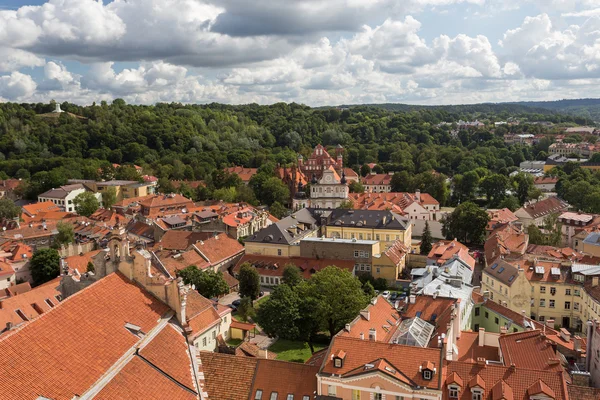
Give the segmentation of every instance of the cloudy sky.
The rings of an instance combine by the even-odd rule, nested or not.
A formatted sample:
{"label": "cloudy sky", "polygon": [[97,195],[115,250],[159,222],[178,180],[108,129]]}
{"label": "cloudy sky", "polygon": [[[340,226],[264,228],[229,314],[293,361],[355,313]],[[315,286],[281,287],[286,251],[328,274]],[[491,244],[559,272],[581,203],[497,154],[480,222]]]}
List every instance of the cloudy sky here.
{"label": "cloudy sky", "polygon": [[68,101],[83,104],[122,97],[129,103],[181,102],[270,103],[281,101],[320,105],[391,102],[419,104],[450,104],[591,97],[600,97],[600,0],[112,0],[0,0],[0,100],[24,102]]}

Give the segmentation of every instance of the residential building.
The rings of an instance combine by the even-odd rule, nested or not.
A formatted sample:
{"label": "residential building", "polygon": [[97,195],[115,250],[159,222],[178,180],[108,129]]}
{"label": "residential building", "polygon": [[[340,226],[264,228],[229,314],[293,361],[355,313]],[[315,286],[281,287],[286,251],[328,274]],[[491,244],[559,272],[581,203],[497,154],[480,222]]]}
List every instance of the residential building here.
{"label": "residential building", "polygon": [[549,145],[549,155],[557,154],[563,156],[567,156],[576,155],[582,158],[590,158],[594,153],[598,151],[595,146],[589,143],[572,143],[559,142]]}
{"label": "residential building", "polygon": [[404,244],[400,239],[391,246],[386,249],[381,253],[372,255],[372,266],[371,275],[376,279],[384,279],[391,285],[395,285],[396,281],[401,278],[406,266],[406,260],[407,256],[410,252],[410,248]]}
{"label": "residential building", "polygon": [[591,381],[591,387],[600,388],[600,322],[596,319],[589,319],[586,324],[587,349],[586,370],[590,373]]}
{"label": "residential building", "polygon": [[204,375],[201,382],[203,391],[209,400],[223,399],[282,400],[310,400],[315,398],[315,394],[318,390],[316,374],[319,370],[319,366],[254,357],[238,356],[206,352],[199,352],[199,363]]}
{"label": "residential building", "polygon": [[335,210],[331,214],[330,220],[326,223],[325,230],[325,236],[331,238],[342,239],[376,240],[380,242],[383,249],[386,249],[399,240],[406,246],[410,246],[412,239],[412,231],[410,223],[399,215],[390,211],[350,210]]}
{"label": "residential building", "polygon": [[16,284],[16,274],[14,269],[11,264],[0,260],[0,291],[8,288]]}
{"label": "residential building", "polygon": [[484,268],[482,275],[481,289],[484,295],[488,295],[489,299],[497,302],[502,305],[515,311],[523,313],[526,315],[531,315],[531,300],[532,288],[523,268],[515,266],[501,259],[499,259]]}
{"label": "residential building", "polygon": [[383,193],[349,193],[348,200],[352,201],[354,209],[369,210],[390,210],[405,216],[410,220],[439,221],[444,214],[440,210],[440,203],[429,194],[418,191],[414,193],[397,192]]}
{"label": "residential building", "polygon": [[244,263],[248,263],[256,269],[260,277],[260,284],[266,286],[275,286],[283,283],[283,273],[287,265],[294,265],[299,269],[305,279],[309,279],[314,274],[329,266],[333,266],[354,273],[355,266],[354,261],[350,260],[330,259],[320,259],[305,257],[283,257],[249,254],[245,254],[237,263],[232,271],[235,276],[237,276],[241,267]]}
{"label": "residential building", "polygon": [[570,206],[567,203],[557,197],[552,196],[539,201],[527,204],[516,211],[515,213],[524,228],[526,228],[530,225],[542,226],[544,222],[544,219],[552,214],[560,214],[566,212]]}
{"label": "residential building", "polygon": [[586,235],[586,236],[582,243],[582,247],[581,249],[583,253],[589,254],[600,258],[600,232],[593,232]]}
{"label": "residential building", "polygon": [[15,193],[15,189],[17,189],[21,183],[21,179],[8,179],[4,180],[0,180],[0,198],[7,198],[13,200],[17,200],[20,196]]}
{"label": "residential building", "polygon": [[117,203],[125,199],[129,199],[151,195],[155,193],[157,183],[152,179],[141,182],[137,181],[121,180],[96,181],[92,180],[77,180],[73,179],[68,181],[71,183],[84,185],[89,190],[100,195],[109,190],[114,190],[115,192]]}
{"label": "residential building", "polygon": [[587,135],[594,134],[598,134],[598,132],[597,128],[593,127],[580,126],[578,127],[573,127],[565,128],[565,133],[568,134],[582,134]]}
{"label": "residential building", "polygon": [[254,254],[278,256],[289,257],[300,256],[300,240],[307,237],[316,237],[318,233],[318,227],[317,220],[308,209],[301,209],[291,215],[264,228],[245,239],[246,254]]}
{"label": "residential building", "polygon": [[536,177],[544,176],[546,161],[524,161],[519,164],[519,171],[527,173],[532,175]]}
{"label": "residential building", "polygon": [[488,238],[491,232],[500,227],[507,224],[511,224],[517,222],[518,218],[512,211],[507,208],[501,209],[491,209],[487,210],[490,219],[486,228],[486,233]]}
{"label": "residential building", "polygon": [[86,188],[81,184],[71,184],[52,189],[39,195],[38,196],[38,203],[47,202],[51,202],[58,206],[61,211],[71,212],[75,212],[75,208],[73,201],[78,195],[85,192]]}
{"label": "residential building", "polygon": [[257,168],[247,168],[240,166],[236,166],[232,167],[224,168],[227,173],[232,174],[238,175],[244,184],[248,185],[248,184],[250,180],[257,172]]}
{"label": "residential building", "polygon": [[556,183],[558,182],[558,178],[556,177],[544,176],[538,176],[540,177],[535,177],[534,182],[534,187],[541,190],[543,192],[554,192],[555,190]]}
{"label": "residential building", "polygon": [[369,240],[332,238],[321,236],[323,237],[310,237],[300,240],[300,256],[305,258],[352,261],[354,272],[357,274],[366,274],[371,275],[373,271],[374,255],[380,255],[381,251],[380,241],[374,240]]}
{"label": "residential building", "polygon": [[433,244],[432,249],[427,257],[427,265],[434,265],[441,266],[445,264],[455,256],[461,259],[470,266],[473,270],[475,266],[475,261],[469,254],[469,249],[455,239],[450,241],[446,240],[439,241]]}
{"label": "residential building", "polygon": [[442,399],[442,369],[443,351],[439,348],[424,348],[406,345],[390,344],[377,341],[343,336],[334,336],[317,377],[317,394],[337,399],[382,399],[385,395],[387,399],[398,398],[417,398]]}
{"label": "residential building", "polygon": [[26,244],[14,241],[9,241],[1,245],[0,250],[0,259],[11,266],[15,273],[15,282],[19,281],[26,282],[33,282],[29,268],[29,263],[33,254],[33,249]]}
{"label": "residential building", "polygon": [[562,243],[568,247],[573,247],[574,243],[574,237],[585,228],[593,225],[597,223],[595,215],[582,213],[568,212],[564,212],[558,217],[558,221],[561,225],[561,230],[563,238]]}
{"label": "residential building", "polygon": [[139,204],[141,208],[141,214],[147,218],[155,218],[171,214],[186,213],[188,209],[195,206],[192,200],[186,198],[178,194],[173,194],[165,195],[158,194],[146,196],[139,200]]}
{"label": "residential building", "polygon": [[236,239],[244,238],[252,235],[272,224],[269,218],[269,213],[266,211],[257,209],[253,207],[240,205],[238,210],[222,216],[222,221],[225,227],[225,232],[230,236]]}
{"label": "residential building", "polygon": [[314,175],[310,188],[310,205],[314,208],[330,209],[339,208],[348,198],[349,190],[346,179],[344,174],[340,177],[332,165],[321,172],[321,178],[317,180],[316,175]]}
{"label": "residential building", "polygon": [[361,179],[361,183],[364,185],[365,192],[378,193],[384,193],[391,192],[391,182],[393,173],[378,174],[375,173],[371,173]]}
{"label": "residential building", "polygon": [[21,217],[25,222],[29,222],[30,219],[35,218],[38,214],[42,213],[59,212],[61,208],[52,201],[45,201],[45,202],[29,204],[22,207],[22,212]]}
{"label": "residential building", "polygon": [[517,258],[525,254],[529,244],[529,235],[523,232],[519,226],[515,224],[508,224],[506,225],[502,225],[491,232],[484,245],[485,262],[489,265],[491,264],[500,257],[505,258]]}

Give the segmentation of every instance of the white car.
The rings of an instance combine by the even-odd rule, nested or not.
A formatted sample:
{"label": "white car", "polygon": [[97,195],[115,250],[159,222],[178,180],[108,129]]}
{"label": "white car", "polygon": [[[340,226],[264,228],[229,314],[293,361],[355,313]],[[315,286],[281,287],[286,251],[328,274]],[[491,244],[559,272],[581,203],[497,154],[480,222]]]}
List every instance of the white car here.
{"label": "white car", "polygon": [[390,291],[386,291],[388,290],[385,291],[381,294],[386,298],[388,298],[390,295]]}

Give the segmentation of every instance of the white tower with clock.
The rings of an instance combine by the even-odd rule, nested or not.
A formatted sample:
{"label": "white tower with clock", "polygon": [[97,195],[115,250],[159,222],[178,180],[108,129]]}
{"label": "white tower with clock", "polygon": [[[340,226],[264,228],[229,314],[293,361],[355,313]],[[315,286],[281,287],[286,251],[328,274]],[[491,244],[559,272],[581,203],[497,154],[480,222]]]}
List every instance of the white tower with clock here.
{"label": "white tower with clock", "polygon": [[329,166],[326,170],[324,170],[321,179],[317,181],[317,180],[314,176],[310,188],[310,206],[314,208],[332,209],[337,208],[345,201],[348,199],[349,190],[344,173],[341,178],[332,166]]}

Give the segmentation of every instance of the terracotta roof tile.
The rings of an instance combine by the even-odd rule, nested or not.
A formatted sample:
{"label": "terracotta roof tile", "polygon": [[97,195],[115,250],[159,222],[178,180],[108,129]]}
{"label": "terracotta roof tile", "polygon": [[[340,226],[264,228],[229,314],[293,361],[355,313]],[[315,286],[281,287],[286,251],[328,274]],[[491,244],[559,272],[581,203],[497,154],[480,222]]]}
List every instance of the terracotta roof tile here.
{"label": "terracotta roof tile", "polygon": [[367,176],[362,178],[362,183],[365,185],[390,185],[391,183],[392,178],[393,174],[378,174],[372,173],[367,175]]}
{"label": "terracotta roof tile", "polygon": [[224,233],[222,233],[208,239],[195,244],[195,247],[198,249],[211,265],[216,265],[226,260],[231,259],[244,252],[244,246],[237,241],[237,240],[230,237]]}
{"label": "terracotta roof tile", "polygon": [[[142,332],[149,332],[168,310],[167,306],[119,273],[113,273],[98,281],[67,299],[41,317],[13,332],[0,337],[0,370],[4,371],[0,384],[0,399],[49,397],[56,400],[69,399],[84,392],[95,382],[130,348],[140,340],[123,326],[128,322],[141,327]],[[82,351],[82,343],[93,344],[86,346],[86,351]],[[71,337],[78,340],[64,340]]]}
{"label": "terracotta roof tile", "polygon": [[479,346],[478,340],[479,336],[479,332],[461,332],[461,336],[457,340],[456,345],[458,349],[458,361],[471,362],[476,362],[478,358],[484,358],[487,360],[496,361],[500,361],[499,351],[497,347],[489,346]]}
{"label": "terracotta roof tile", "polygon": [[192,370],[191,359],[186,341],[182,331],[169,323],[153,338],[151,342],[142,349],[139,354],[180,383],[191,389],[197,390],[192,379]]}
{"label": "terracotta roof tile", "polygon": [[110,400],[115,399],[140,399],[161,400],[167,398],[177,400],[190,400],[197,399],[196,395],[178,385],[139,357],[135,357],[123,367],[123,369],[93,398]]}
{"label": "terracotta roof tile", "polygon": [[207,240],[213,236],[213,232],[194,232],[190,231],[168,230],[161,239],[155,246],[155,248],[161,247],[167,250],[186,250],[196,243],[203,240]]}
{"label": "terracotta roof tile", "polygon": [[569,206],[566,202],[558,198],[559,197],[552,196],[534,203],[532,203],[525,207],[520,208],[524,211],[531,216],[529,217],[536,219],[548,215],[552,213],[561,213],[567,210]]}
{"label": "terracotta roof tile", "polygon": [[434,261],[439,265],[443,265],[455,255],[457,255],[473,268],[475,264],[475,260],[468,254],[468,248],[464,245],[455,239],[451,241],[445,240],[436,242],[433,246],[427,258]]}
{"label": "terracotta roof tile", "polygon": [[[424,348],[364,340],[342,336],[335,336],[329,348],[327,356],[320,371],[321,374],[343,374],[384,358],[394,369],[419,386],[437,389],[439,385],[440,361],[442,353],[440,348]],[[437,371],[432,380],[424,380],[419,368],[424,362],[430,363]],[[334,367],[331,355],[341,350],[347,353],[341,368]]]}
{"label": "terracotta roof tile", "polygon": [[258,389],[263,391],[263,399],[267,399],[273,391],[278,393],[278,399],[286,399],[288,394],[293,394],[295,399],[301,400],[305,395],[312,396],[317,390],[317,380],[316,375],[320,367],[304,364],[266,359],[259,359],[253,384],[251,394],[255,394]]}
{"label": "terracotta roof tile", "polygon": [[515,255],[517,256],[525,254],[529,241],[529,236],[520,230],[518,227],[508,224],[500,227],[491,232],[489,237],[484,244],[484,250],[487,263],[490,264],[500,256]]}
{"label": "terracotta roof tile", "polygon": [[343,329],[336,335],[340,336],[360,338],[361,333],[368,339],[371,328],[376,330],[376,340],[383,342],[389,342],[396,331],[401,321],[401,317],[394,307],[380,294],[376,299],[375,305],[372,303],[365,307],[354,320],[349,323],[350,327],[350,331]]}
{"label": "terracotta roof tile", "polygon": [[224,354],[201,351],[200,354],[201,366],[204,376],[204,389],[208,394],[209,399],[230,400],[234,400],[249,399],[256,368],[258,363],[258,359],[249,357],[236,357]]}
{"label": "terracotta roof tile", "polygon": [[[555,400],[568,400],[567,384],[561,371],[541,371],[522,368],[493,365],[479,365],[475,363],[468,363],[456,361],[447,364],[447,375],[457,373],[464,382],[469,382],[469,387],[459,391],[459,400],[472,400],[471,386],[474,381],[480,381],[484,388],[483,400],[502,399],[501,394],[505,395],[506,400],[520,400],[529,399],[528,389],[541,379],[555,394]],[[443,394],[443,400],[449,400],[449,392],[444,389]]]}
{"label": "terracotta roof tile", "polygon": [[241,180],[245,183],[249,182],[252,177],[257,173],[257,168],[248,168],[236,166],[232,167],[224,169],[231,174],[235,174],[239,176]]}
{"label": "terracotta roof tile", "polygon": [[242,356],[258,358],[264,358],[266,353],[266,357],[269,359],[276,359],[278,354],[265,350],[261,350],[256,343],[252,343],[244,341],[236,348],[235,355],[238,356]]}
{"label": "terracotta roof tile", "polygon": [[595,388],[578,386],[574,385],[568,385],[569,400],[600,400],[600,388]]}
{"label": "terracotta roof tile", "polygon": [[26,205],[22,207],[24,213],[29,216],[34,216],[41,212],[60,211],[60,207],[52,202],[46,201],[47,202],[42,202]]}
{"label": "terracotta roof tile", "polygon": [[350,193],[349,198],[353,203],[355,209],[382,210],[388,209],[401,214],[404,214],[404,209],[411,205],[412,203],[417,202],[423,206],[426,205],[435,205],[439,206],[439,202],[430,195],[426,193],[420,193],[420,200],[417,200],[416,193],[396,192],[389,192],[387,193]]}
{"label": "terracotta roof tile", "polygon": [[518,368],[532,369],[544,371],[562,371],[563,369],[560,362],[552,362],[551,360],[558,360],[556,353],[551,344],[542,334],[541,330],[534,330],[530,331],[501,335],[499,339],[499,344],[505,366],[515,365]]}

